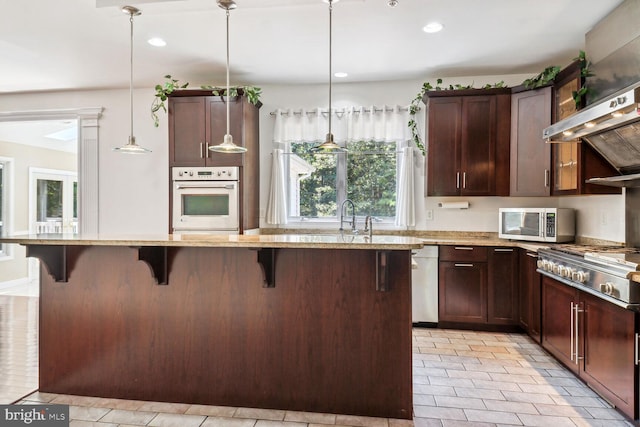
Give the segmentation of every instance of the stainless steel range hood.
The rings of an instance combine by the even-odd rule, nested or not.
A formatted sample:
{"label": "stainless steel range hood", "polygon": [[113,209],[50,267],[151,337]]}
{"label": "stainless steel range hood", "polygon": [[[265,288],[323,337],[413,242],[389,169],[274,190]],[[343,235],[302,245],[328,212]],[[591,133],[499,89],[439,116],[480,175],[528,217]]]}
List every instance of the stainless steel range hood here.
{"label": "stainless steel range hood", "polygon": [[595,178],[587,182],[604,185],[621,186],[640,186],[640,81],[619,91],[593,104],[571,116],[550,126],[543,131],[543,138],[548,142],[573,142],[579,139],[586,141],[610,163],[622,175],[610,178]]}

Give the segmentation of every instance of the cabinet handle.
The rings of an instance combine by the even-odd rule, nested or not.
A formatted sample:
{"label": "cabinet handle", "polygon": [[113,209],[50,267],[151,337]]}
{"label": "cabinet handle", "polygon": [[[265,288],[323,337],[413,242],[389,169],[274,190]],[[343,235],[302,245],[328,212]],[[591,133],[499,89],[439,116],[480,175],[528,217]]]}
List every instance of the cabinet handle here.
{"label": "cabinet handle", "polygon": [[465,189],[466,187],[466,172],[463,172],[463,181],[462,188]]}
{"label": "cabinet handle", "polygon": [[209,156],[209,143],[207,142],[205,142],[205,157],[208,158]]}
{"label": "cabinet handle", "polygon": [[471,251],[475,248],[471,247],[454,247],[455,250],[469,250]]}
{"label": "cabinet handle", "polygon": [[574,302],[571,302],[570,305],[570,360],[574,362],[574,330],[575,332],[574,325]]}
{"label": "cabinet handle", "polygon": [[549,187],[550,185],[550,173],[549,169],[545,169],[544,172],[544,185],[545,187]]}
{"label": "cabinet handle", "polygon": [[572,349],[572,355],[575,355],[575,363],[578,364],[580,359],[583,359],[583,357],[579,356],[579,313],[585,311],[580,308],[580,303],[575,303],[571,302],[572,313],[572,326],[575,332],[575,339],[572,340],[575,345],[575,349]]}
{"label": "cabinet handle", "polygon": [[203,146],[204,146],[202,142],[200,144],[200,158],[204,158]]}
{"label": "cabinet handle", "polygon": [[455,263],[454,266],[457,267],[474,267],[474,264],[469,264]]}
{"label": "cabinet handle", "polygon": [[526,255],[534,258],[538,258],[538,257],[537,253],[527,252],[526,251]]}
{"label": "cabinet handle", "polygon": [[639,356],[638,353],[639,348],[638,344],[639,334],[637,333],[635,333],[635,340],[634,353],[635,365],[637,365],[639,364],[638,357]]}
{"label": "cabinet handle", "polygon": [[456,188],[459,189],[460,187],[460,172],[456,172]]}
{"label": "cabinet handle", "polygon": [[496,248],[495,247],[494,252],[512,252],[515,250],[511,248]]}

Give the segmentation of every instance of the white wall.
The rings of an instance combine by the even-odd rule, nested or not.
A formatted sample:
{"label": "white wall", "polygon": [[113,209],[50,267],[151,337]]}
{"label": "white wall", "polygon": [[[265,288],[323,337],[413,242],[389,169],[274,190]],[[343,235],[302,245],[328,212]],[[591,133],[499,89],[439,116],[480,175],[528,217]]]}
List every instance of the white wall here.
{"label": "white wall", "polygon": [[[168,229],[168,131],[166,115],[161,115],[159,128],[155,128],[149,112],[153,96],[153,89],[137,89],[134,94],[135,118],[134,134],[139,144],[153,150],[151,155],[131,156],[112,152],[113,147],[126,143],[129,132],[129,104],[128,89],[118,90],[54,93],[0,94],[0,111],[15,111],[72,108],[105,107],[99,130],[100,228],[100,233],[166,233]],[[579,209],[578,234],[607,240],[624,241],[624,234],[616,224],[624,221],[624,204],[621,196],[599,196],[556,198],[511,198],[491,197],[469,198],[427,198],[423,196],[424,160],[420,159],[416,167],[417,230],[497,231],[497,211],[499,207],[522,206],[552,206],[565,205]],[[299,108],[328,107],[328,85],[261,85],[263,91],[260,115],[261,161],[260,184],[260,200],[261,212],[265,210],[270,179],[270,157],[274,118],[269,114],[277,108]],[[423,81],[391,81],[359,84],[337,83],[332,86],[333,107],[356,105],[408,105],[420,90]],[[503,80],[509,85],[517,85],[530,75],[492,76],[445,79],[444,84],[473,84],[478,86]],[[460,211],[443,210],[437,207],[438,202],[453,200],[469,200],[471,209]],[[606,224],[589,218],[588,212],[606,210],[608,214]],[[426,210],[433,210],[433,220],[426,220]],[[423,123],[423,111],[418,114]]]}

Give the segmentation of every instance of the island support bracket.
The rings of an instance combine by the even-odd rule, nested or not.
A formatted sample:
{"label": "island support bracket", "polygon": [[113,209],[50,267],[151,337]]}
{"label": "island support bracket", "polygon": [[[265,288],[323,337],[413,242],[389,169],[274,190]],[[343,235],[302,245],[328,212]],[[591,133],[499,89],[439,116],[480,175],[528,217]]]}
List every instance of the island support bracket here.
{"label": "island support bracket", "polygon": [[376,290],[382,292],[386,292],[390,290],[389,275],[389,259],[390,251],[376,251]]}
{"label": "island support bracket", "polygon": [[56,282],[66,283],[73,267],[72,262],[76,258],[69,255],[69,247],[65,245],[26,245],[26,256],[38,258],[44,265],[46,269]]}
{"label": "island support bracket", "polygon": [[158,285],[168,285],[168,258],[167,247],[158,247],[152,246],[146,247],[137,247],[138,251],[138,260],[145,262],[149,266]]}
{"label": "island support bracket", "polygon": [[261,266],[264,278],[263,285],[264,288],[275,288],[275,264],[276,248],[261,248],[257,250],[257,263]]}

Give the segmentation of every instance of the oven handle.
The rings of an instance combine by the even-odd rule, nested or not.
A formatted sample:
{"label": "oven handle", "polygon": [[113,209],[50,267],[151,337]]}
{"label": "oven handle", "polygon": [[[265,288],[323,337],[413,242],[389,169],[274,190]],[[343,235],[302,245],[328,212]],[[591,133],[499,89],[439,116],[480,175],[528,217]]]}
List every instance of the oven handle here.
{"label": "oven handle", "polygon": [[180,184],[176,184],[176,189],[200,188],[214,188],[235,189],[235,183],[196,183]]}

